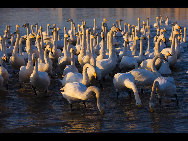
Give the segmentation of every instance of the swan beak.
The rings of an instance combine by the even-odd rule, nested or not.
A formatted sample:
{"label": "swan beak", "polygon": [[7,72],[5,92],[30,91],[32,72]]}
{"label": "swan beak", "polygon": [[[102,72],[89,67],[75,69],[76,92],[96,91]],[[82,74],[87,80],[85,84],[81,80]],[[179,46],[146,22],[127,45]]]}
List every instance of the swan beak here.
{"label": "swan beak", "polygon": [[163,38],[163,42],[166,43],[166,38]]}
{"label": "swan beak", "polygon": [[172,56],[173,55],[168,52],[168,56]]}
{"label": "swan beak", "polygon": [[49,49],[52,54],[52,48],[50,47]]}
{"label": "swan beak", "polygon": [[150,108],[150,112],[153,113],[154,109],[153,111],[153,108]]}
{"label": "swan beak", "polygon": [[35,38],[33,34],[31,34],[31,38]]}
{"label": "swan beak", "polygon": [[97,77],[97,73],[95,71],[94,74],[95,80]]}
{"label": "swan beak", "polygon": [[141,108],[141,104],[136,105],[139,107],[137,108]]}
{"label": "swan beak", "polygon": [[4,60],[6,63],[8,60],[9,59],[5,56],[1,58],[3,59],[1,60]]}
{"label": "swan beak", "polygon": [[180,25],[179,27],[178,25],[178,29],[181,29]]}

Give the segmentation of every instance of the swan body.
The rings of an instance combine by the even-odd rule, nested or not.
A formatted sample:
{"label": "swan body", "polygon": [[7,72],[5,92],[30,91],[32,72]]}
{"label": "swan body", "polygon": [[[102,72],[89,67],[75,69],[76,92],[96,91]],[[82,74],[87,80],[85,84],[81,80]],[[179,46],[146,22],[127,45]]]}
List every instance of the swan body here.
{"label": "swan body", "polygon": [[155,67],[155,63],[157,59],[158,58],[162,58],[163,56],[162,54],[158,54],[155,58],[154,60],[153,58],[151,69],[152,67],[152,71],[151,71],[144,69],[134,69],[129,72],[135,77],[135,84],[139,86],[147,86],[152,85],[154,80],[159,76],[161,76],[161,75],[157,70]]}
{"label": "swan body", "polygon": [[154,101],[154,95],[157,89],[158,97],[159,99],[163,94],[163,96],[174,95],[176,96],[177,94],[175,82],[173,77],[161,77],[163,76],[156,78],[153,83],[152,90],[150,98],[149,107],[151,112],[153,112],[154,104],[155,106]]}
{"label": "swan body", "polygon": [[38,71],[43,72],[47,72],[48,74],[52,74],[52,70],[53,66],[52,68],[52,62],[50,58],[49,57],[48,49],[46,48],[45,47],[44,56],[44,62],[42,62],[40,63],[39,61],[38,66]]}
{"label": "swan body", "polygon": [[116,54],[115,53],[114,48],[112,46],[112,37],[113,31],[110,31],[110,38],[109,45],[110,43],[109,48],[109,57],[108,59],[104,59],[96,61],[96,65],[101,71],[101,77],[103,77],[107,75],[113,71],[117,64],[117,59],[118,59]]}
{"label": "swan body", "polygon": [[175,39],[179,33],[178,31],[174,31],[173,33],[173,37],[172,41],[171,48],[164,48],[161,52],[162,54],[166,54],[166,52],[168,52],[173,56],[169,56],[168,59],[169,66],[171,66],[175,65],[175,64],[177,61],[177,55],[175,51]]}
{"label": "swan body", "polygon": [[75,72],[76,73],[71,72],[67,73],[62,80],[59,81],[62,83],[62,86],[65,86],[66,83],[78,82],[83,84],[87,86],[89,85],[89,78],[87,72],[87,70],[88,66],[91,70],[92,68],[94,73],[93,75],[96,79],[96,75],[95,68],[91,65],[87,63],[87,65],[86,63],[83,67],[83,74]]}
{"label": "swan body", "polygon": [[171,74],[171,70],[169,66],[169,63],[168,62],[163,60],[163,61],[159,70],[157,71],[162,75],[166,74],[164,75],[168,74]]}
{"label": "swan body", "polygon": [[136,68],[138,68],[138,64],[135,58],[134,57],[124,56],[123,56],[120,63],[120,69],[130,70]]}
{"label": "swan body", "polygon": [[65,65],[69,65],[71,62],[71,58],[68,53],[67,48],[67,40],[68,36],[66,33],[64,36],[64,56],[59,57],[58,60],[58,66],[61,68],[59,69],[65,70],[63,69],[67,66]]}
{"label": "swan body", "polygon": [[11,56],[9,61],[13,69],[18,70],[20,69],[20,67],[25,65],[25,61],[23,56],[17,53],[18,51],[19,37],[19,32],[18,34],[14,48],[13,53],[12,51],[12,56]]}
{"label": "swan body", "polygon": [[118,73],[114,75],[113,82],[114,86],[116,90],[116,91],[121,90],[126,88],[131,89],[133,90],[135,97],[136,102],[136,106],[141,107],[141,102],[138,92],[137,88],[134,82],[135,81],[134,76],[130,73]]}
{"label": "swan body", "polygon": [[[9,75],[10,77],[10,75],[6,69],[7,68],[4,68],[0,63],[0,76],[2,77],[0,81],[1,81],[0,84],[1,87],[1,84],[4,85],[8,85]],[[1,83],[1,82],[2,82],[3,83]]]}
{"label": "swan body", "polygon": [[[34,69],[31,75],[30,76],[30,81],[33,88],[36,89],[36,88],[43,91],[47,91],[48,87],[50,84],[50,79],[47,72],[42,72],[38,71],[38,62],[36,58],[36,56],[34,53],[34,58],[35,64]],[[36,92],[34,89],[35,93],[36,95]]]}
{"label": "swan body", "polygon": [[68,100],[67,101],[71,104],[73,101],[77,101],[81,100],[84,101],[91,97],[92,92],[94,92],[96,94],[97,102],[97,106],[100,112],[103,113],[104,111],[105,110],[101,107],[100,102],[100,92],[98,88],[94,86],[87,87],[81,83],[77,82],[72,82],[74,83],[67,83],[63,88],[59,89],[64,92],[61,92],[64,98]]}
{"label": "swan body", "polygon": [[24,82],[25,83],[30,81],[30,76],[32,73],[34,68],[32,59],[32,55],[30,53],[28,56],[28,61],[26,66],[22,66],[20,67],[19,76],[19,80],[20,82]]}

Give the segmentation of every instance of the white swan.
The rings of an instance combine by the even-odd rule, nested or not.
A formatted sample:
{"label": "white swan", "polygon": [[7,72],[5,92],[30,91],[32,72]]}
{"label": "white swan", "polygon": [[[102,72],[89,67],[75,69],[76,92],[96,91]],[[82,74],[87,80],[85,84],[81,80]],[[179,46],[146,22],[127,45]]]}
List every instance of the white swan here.
{"label": "white swan", "polygon": [[141,105],[141,102],[138,92],[137,88],[134,82],[135,81],[134,76],[130,73],[118,73],[114,75],[113,82],[115,88],[117,93],[118,93],[119,90],[122,90],[127,88],[132,90],[134,93],[135,98],[136,102],[136,107],[137,105],[140,109]]}
{"label": "white swan", "polygon": [[120,70],[125,70],[126,71],[138,68],[138,64],[135,58],[134,57],[124,56],[122,57],[124,58],[122,58],[119,66]]}
{"label": "white swan", "polygon": [[74,72],[76,73],[71,72],[67,73],[62,80],[59,81],[62,83],[62,86],[65,86],[66,83],[78,82],[83,84],[87,86],[88,86],[90,81],[89,82],[89,78],[87,72],[87,68],[93,69],[93,76],[96,78],[97,75],[95,71],[95,68],[91,65],[87,63],[87,65],[86,63],[83,67],[83,71],[81,75],[81,73],[78,73]]}
{"label": "white swan", "polygon": [[84,55],[82,59],[81,66],[82,66],[87,63],[90,63],[91,49],[90,51],[89,39],[90,33],[88,29],[86,31],[86,41],[87,45],[86,43],[87,47],[86,50],[86,54]]}
{"label": "white swan", "polygon": [[13,69],[18,70],[20,69],[20,67],[25,65],[25,61],[23,56],[18,54],[17,52],[18,52],[19,41],[20,35],[18,31],[17,34],[17,38],[15,44],[14,49],[12,53],[12,56],[11,56],[9,61],[11,66],[12,66]]}
{"label": "white swan", "polygon": [[44,50],[43,50],[41,45],[40,44],[41,37],[38,33],[36,36],[36,38],[37,46],[39,55],[38,62],[40,63],[44,63]]}
{"label": "white swan", "polygon": [[50,76],[52,74],[52,70],[53,66],[52,68],[52,62],[50,58],[49,57],[49,51],[46,47],[44,53],[44,62],[38,62],[38,71],[43,72],[47,72]]}
{"label": "white swan", "polygon": [[187,28],[185,26],[184,29],[184,33],[183,42],[182,42],[179,44],[183,47],[187,47],[186,38],[186,32]]}
{"label": "white swan", "polygon": [[75,65],[74,51],[71,47],[70,51],[71,53],[71,64],[70,65],[66,65],[65,69],[64,69],[63,73],[64,77],[67,73],[70,73],[68,72],[78,73],[78,70]]}
{"label": "white swan", "polygon": [[[6,85],[8,90],[8,83],[8,82],[10,74],[8,72],[6,68],[5,69],[1,63],[0,64],[0,76],[2,77],[0,81],[2,82],[2,86],[1,84],[2,87],[4,85],[5,87]],[[2,80],[3,80],[4,81],[2,81]]]}
{"label": "white swan", "polygon": [[[105,52],[104,43],[104,34],[105,33],[101,32],[101,46],[99,56],[98,55],[96,59],[97,61],[100,60],[108,58],[107,57]],[[107,35],[108,35],[108,34],[107,33]],[[107,42],[108,42],[108,41],[107,40]]]}
{"label": "white swan", "polygon": [[157,71],[162,75],[164,75],[171,74],[171,70],[169,66],[169,63],[166,61],[164,59],[161,65],[159,70]]}
{"label": "white swan", "polygon": [[162,96],[174,95],[176,98],[177,101],[177,94],[175,82],[173,77],[163,77],[161,76],[154,80],[152,88],[152,90],[149,103],[150,112],[151,112],[155,111],[153,110],[155,105],[154,98],[155,100],[155,92],[157,92],[159,100],[161,99],[161,95]]}
{"label": "white swan", "polygon": [[20,67],[19,76],[19,82],[21,83],[25,83],[30,81],[30,76],[32,73],[34,68],[33,63],[33,59],[32,61],[33,56],[30,52],[28,55],[28,61],[26,66],[22,66]]}
{"label": "white swan", "polygon": [[140,51],[139,56],[134,56],[134,57],[136,60],[139,65],[143,60],[147,59],[146,58],[143,53],[143,40],[145,40],[145,38],[146,37],[142,36],[140,38]]}
{"label": "white swan", "polygon": [[152,58],[154,55],[154,50],[150,48],[150,38],[151,38],[149,34],[147,37],[148,40],[147,44],[147,48],[144,55],[145,55],[147,59],[150,58]]}
{"label": "white swan", "polygon": [[156,24],[155,22],[153,26],[155,27],[153,28],[158,28],[159,26],[159,17],[156,17]]}
{"label": "white swan", "polygon": [[85,43],[86,45],[85,40],[85,35],[86,37],[85,32],[85,25],[82,25],[82,39],[81,48],[80,52],[78,56],[78,61],[81,65],[83,60],[82,59],[86,52],[85,47]]}
{"label": "white swan", "polygon": [[68,36],[66,33],[64,36],[64,45],[63,49],[64,55],[58,58],[58,65],[61,70],[64,70],[66,66],[67,64],[68,66],[71,62],[71,58],[68,53],[67,46],[67,40]]}
{"label": "white swan", "polygon": [[177,61],[177,55],[175,51],[175,38],[177,38],[177,36],[179,33],[179,32],[175,30],[174,32],[173,30],[173,37],[172,41],[171,48],[164,48],[161,52],[162,54],[166,54],[166,52],[168,52],[173,56],[168,57],[168,62],[170,67],[174,65],[175,65],[175,64]]}
{"label": "white swan", "polygon": [[152,85],[154,80],[159,76],[161,76],[161,75],[157,70],[155,67],[155,65],[154,65],[156,60],[158,59],[156,58],[163,58],[163,55],[162,54],[158,54],[155,58],[154,60],[153,58],[151,69],[153,70],[151,71],[144,69],[134,69],[129,72],[135,77],[135,84],[138,86],[148,86]]}
{"label": "white swan", "polygon": [[132,53],[129,46],[129,42],[127,37],[128,35],[128,33],[127,33],[123,36],[124,38],[124,44],[123,48],[119,53],[119,58],[117,59],[121,60],[123,56],[130,56],[131,58],[132,54]]}
{"label": "white swan", "polygon": [[64,98],[68,100],[67,101],[71,104],[71,111],[72,109],[72,102],[75,101],[81,100],[84,101],[91,97],[91,94],[94,92],[96,94],[97,104],[98,109],[102,115],[104,112],[104,110],[100,103],[100,92],[98,88],[94,86],[87,87],[81,83],[77,82],[72,82],[74,83],[67,83],[63,88],[59,89],[64,92],[61,92]]}
{"label": "white swan", "polygon": [[30,76],[30,81],[35,94],[36,95],[37,95],[36,90],[36,89],[44,91],[46,91],[47,93],[48,87],[50,84],[50,79],[47,72],[42,72],[38,71],[38,62],[36,56],[36,54],[32,55],[34,56],[34,60],[35,64],[34,69],[31,75]]}
{"label": "white swan", "polygon": [[98,60],[96,63],[96,65],[101,71],[101,76],[102,78],[109,74],[110,73],[114,70],[117,64],[117,59],[118,59],[114,49],[112,46],[112,42],[113,44],[112,40],[113,32],[112,30],[108,32],[110,32],[109,50],[109,58],[107,59]]}
{"label": "white swan", "polygon": [[62,53],[60,49],[57,49],[57,39],[58,41],[57,34],[57,28],[54,28],[53,33],[53,37],[54,37],[53,41],[53,45],[52,50],[49,54],[49,58],[51,59],[54,64],[58,62],[58,58],[62,56]]}
{"label": "white swan", "polygon": [[[153,59],[149,59],[145,60],[140,64],[140,68],[145,69],[152,71],[152,64],[154,59],[155,61],[156,57],[158,58],[158,56],[155,56]],[[161,67],[163,60],[164,59],[166,61],[169,55],[170,56],[172,55],[168,52],[166,52],[165,57],[164,55],[163,59],[160,59],[159,57],[159,62],[156,63],[155,66],[157,70]],[[156,62],[158,60],[157,58]]]}
{"label": "white swan", "polygon": [[1,46],[0,51],[0,62],[2,65],[4,59],[5,62],[6,61],[8,61],[8,57],[6,49],[8,48],[5,46],[5,43],[7,39],[7,37],[4,37],[0,36],[0,42],[1,42],[0,46],[1,44],[0,48]]}
{"label": "white swan", "polygon": [[11,55],[14,48],[14,34],[11,34],[11,37],[10,42],[11,42],[9,47],[7,49],[7,54],[10,55]]}

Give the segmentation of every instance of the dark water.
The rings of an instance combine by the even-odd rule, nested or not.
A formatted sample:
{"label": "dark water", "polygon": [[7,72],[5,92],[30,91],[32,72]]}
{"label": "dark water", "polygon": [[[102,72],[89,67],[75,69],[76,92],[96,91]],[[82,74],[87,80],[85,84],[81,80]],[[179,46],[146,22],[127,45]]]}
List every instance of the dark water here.
{"label": "dark water", "polygon": [[[137,132],[158,133],[162,132],[167,133],[177,133],[188,132],[188,73],[185,72],[188,70],[188,48],[184,48],[185,52],[181,54],[181,56],[172,71],[172,76],[174,77],[177,88],[179,103],[178,107],[172,97],[170,101],[162,100],[162,105],[156,104],[156,108],[154,113],[149,113],[148,105],[151,89],[152,88],[146,89],[144,94],[140,95],[142,103],[143,104],[141,109],[135,108],[135,101],[133,97],[131,98],[125,93],[120,95],[117,101],[115,92],[112,88],[112,79],[110,79],[104,83],[105,87],[101,92],[101,103],[103,103],[105,107],[105,111],[104,115],[100,115],[97,108],[95,98],[88,99],[86,103],[86,109],[82,103],[77,103],[73,104],[73,111],[71,111],[68,102],[62,98],[60,91],[61,85],[58,81],[60,76],[52,78],[48,93],[43,95],[42,91],[39,95],[34,96],[33,92],[29,83],[20,88],[18,82],[18,77],[13,71],[8,63],[4,64],[11,76],[9,82],[9,90],[0,91],[0,132],[32,132],[47,133],[52,132],[61,133],[104,132]],[[65,21],[69,18],[72,18],[76,24],[81,23],[81,19],[85,19],[87,25],[93,25],[93,18],[97,19],[97,25],[101,25],[101,22],[104,17],[109,20],[109,26],[119,18],[123,19],[132,24],[136,24],[138,16],[144,21],[149,15],[152,24],[155,20],[153,19],[160,14],[164,17],[167,15],[171,19],[178,22],[181,26],[187,26],[187,14],[188,9],[124,9],[72,9],[16,9],[0,9],[0,33],[2,34],[6,24],[14,26],[18,24],[22,25],[26,22],[33,24],[37,22],[45,28],[47,23],[51,24],[56,23],[59,27],[66,26],[69,28],[71,26]],[[26,33],[25,29],[23,29],[22,34]],[[14,27],[12,27],[12,31],[14,31]]]}

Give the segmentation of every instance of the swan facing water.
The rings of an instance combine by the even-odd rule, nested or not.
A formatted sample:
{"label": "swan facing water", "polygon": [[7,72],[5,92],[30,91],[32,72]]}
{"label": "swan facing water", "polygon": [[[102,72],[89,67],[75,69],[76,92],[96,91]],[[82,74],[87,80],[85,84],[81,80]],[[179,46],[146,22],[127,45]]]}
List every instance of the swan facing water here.
{"label": "swan facing water", "polygon": [[91,94],[94,92],[96,95],[97,102],[97,106],[101,114],[105,113],[104,112],[104,110],[100,103],[100,92],[98,88],[94,86],[87,87],[81,83],[77,82],[72,82],[74,83],[67,83],[64,87],[59,90],[63,91],[61,92],[64,98],[68,100],[67,101],[71,104],[71,111],[72,109],[72,102],[75,101],[81,100],[84,101],[91,97]]}

